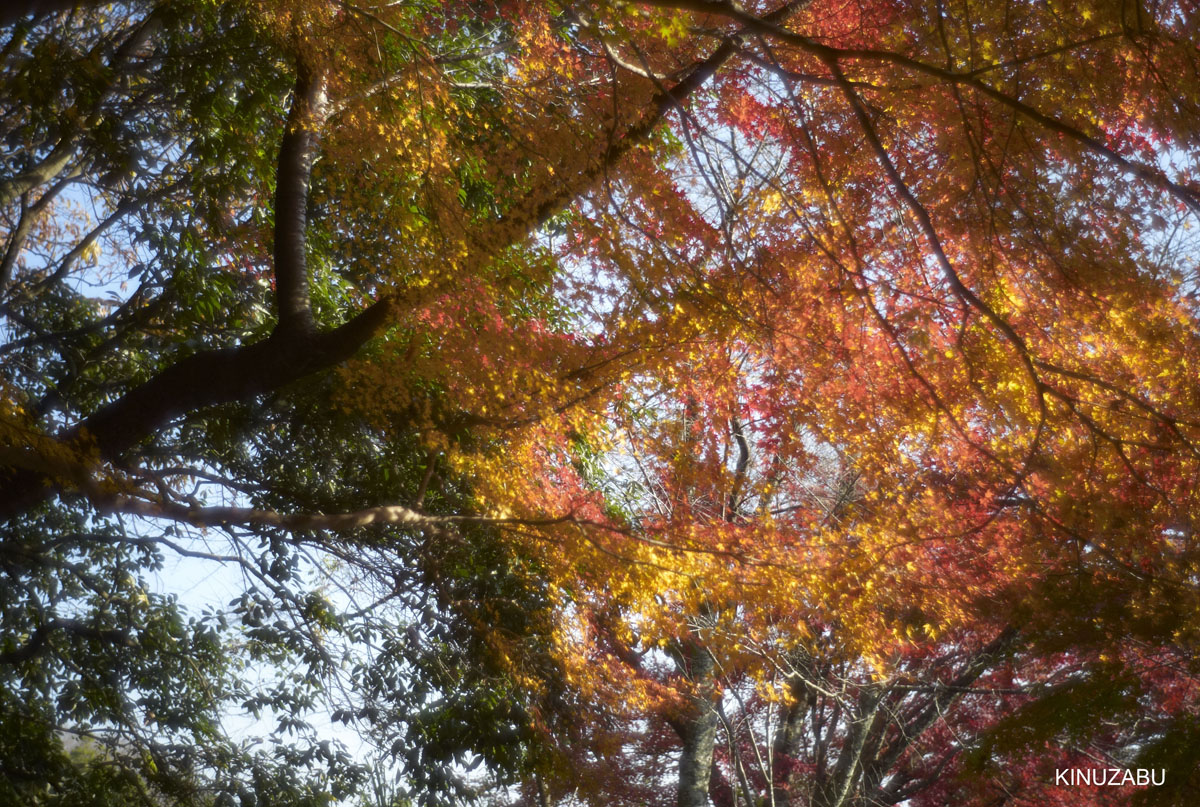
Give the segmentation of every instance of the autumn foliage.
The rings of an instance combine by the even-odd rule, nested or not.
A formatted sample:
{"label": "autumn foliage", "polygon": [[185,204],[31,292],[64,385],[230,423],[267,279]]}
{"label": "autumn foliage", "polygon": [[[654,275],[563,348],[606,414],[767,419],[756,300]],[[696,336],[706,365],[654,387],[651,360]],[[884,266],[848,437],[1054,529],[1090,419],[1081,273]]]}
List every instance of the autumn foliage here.
{"label": "autumn foliage", "polygon": [[[74,718],[58,696],[78,672],[81,643],[143,630],[136,590],[105,595],[128,606],[112,619],[81,568],[149,550],[196,554],[201,528],[226,536],[222,560],[250,568],[240,624],[263,602],[293,614],[281,633],[244,645],[214,629],[193,636],[277,663],[295,649],[336,679],[332,634],[355,666],[334,715],[370,738],[416,800],[483,798],[497,804],[760,805],[1194,804],[1199,774],[1200,289],[1195,234],[1200,207],[1200,11],[1191,2],[969,3],[890,0],[394,3],[178,1],[34,13],[3,28],[0,317],[0,517],[7,520],[0,674],[10,706],[24,686],[43,693],[42,721],[67,731],[87,722],[151,798],[185,800],[267,786],[220,754],[171,767],[143,701]],[[1165,786],[1064,789],[1054,771],[1095,766],[1166,770]],[[265,558],[295,569],[310,550],[324,574],[388,611],[315,600]],[[328,773],[304,793],[350,793],[363,779]],[[217,741],[183,717],[169,730]]]}

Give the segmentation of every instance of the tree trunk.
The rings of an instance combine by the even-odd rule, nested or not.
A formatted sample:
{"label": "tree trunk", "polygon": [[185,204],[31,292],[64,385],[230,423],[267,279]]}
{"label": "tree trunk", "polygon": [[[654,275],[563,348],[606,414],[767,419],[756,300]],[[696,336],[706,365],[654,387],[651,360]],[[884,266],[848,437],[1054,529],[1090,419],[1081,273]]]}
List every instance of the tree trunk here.
{"label": "tree trunk", "polygon": [[715,691],[715,663],[707,648],[696,642],[689,642],[681,655],[685,673],[693,684],[689,713],[675,727],[682,741],[679,768],[678,807],[709,807],[709,789],[719,717],[714,705]]}
{"label": "tree trunk", "polygon": [[771,769],[773,800],[775,807],[791,807],[791,786],[792,770],[807,711],[811,706],[808,690],[798,677],[789,682],[791,693],[795,700],[781,712],[773,749]]}

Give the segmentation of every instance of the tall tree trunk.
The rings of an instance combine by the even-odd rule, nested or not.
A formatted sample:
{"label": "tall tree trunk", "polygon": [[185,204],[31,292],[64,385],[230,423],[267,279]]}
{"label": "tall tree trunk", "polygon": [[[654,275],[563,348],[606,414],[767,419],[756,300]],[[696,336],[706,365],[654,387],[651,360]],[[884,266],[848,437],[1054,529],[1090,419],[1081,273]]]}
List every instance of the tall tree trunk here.
{"label": "tall tree trunk", "polygon": [[797,755],[797,751],[804,725],[805,714],[812,706],[811,696],[802,680],[798,676],[789,681],[790,693],[794,700],[781,712],[772,750],[771,774],[772,780],[772,796],[775,807],[792,807],[791,784],[793,762]]}
{"label": "tall tree trunk", "polygon": [[819,807],[845,807],[857,791],[864,765],[864,754],[883,714],[881,707],[885,692],[874,686],[864,688],[857,699],[854,712],[846,722],[846,736],[841,745],[833,774],[823,787],[817,789],[813,803]]}
{"label": "tall tree trunk", "polygon": [[714,704],[716,695],[715,676],[715,662],[708,650],[699,642],[689,641],[680,654],[677,661],[693,686],[687,713],[672,723],[682,742],[679,765],[678,807],[708,807],[710,780],[712,775],[714,753],[719,717]]}

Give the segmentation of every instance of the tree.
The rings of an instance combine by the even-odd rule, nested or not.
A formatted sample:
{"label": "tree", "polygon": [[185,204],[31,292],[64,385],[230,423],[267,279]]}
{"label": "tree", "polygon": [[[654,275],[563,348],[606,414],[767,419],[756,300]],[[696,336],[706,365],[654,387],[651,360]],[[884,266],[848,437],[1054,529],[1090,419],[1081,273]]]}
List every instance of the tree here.
{"label": "tree", "polygon": [[[683,0],[618,3],[280,3],[84,5],[5,23],[0,308],[5,319],[0,405],[6,697],[39,755],[63,769],[59,731],[92,731],[111,757],[174,800],[281,792],[316,799],[361,785],[361,771],[314,737],[254,758],[223,739],[215,723],[230,703],[280,713],[280,729],[301,731],[314,700],[346,691],[333,716],[374,734],[422,798],[468,795],[471,765],[545,803],[572,777],[645,740],[644,785],[673,780],[680,805],[807,793],[829,805],[892,798],[989,800],[980,770],[1042,742],[1067,757],[1091,748],[1125,764],[1194,736],[1197,478],[1196,273],[1189,227],[1198,211],[1195,10],[1188,3],[958,6],[892,2],[747,4]],[[249,582],[233,613],[191,617],[147,589],[162,552],[237,565]],[[748,721],[768,705],[783,716],[815,688],[814,719],[841,728],[808,746],[825,761],[755,775]],[[228,682],[229,651],[248,664],[295,665],[295,679],[252,693]],[[1194,796],[1194,742],[1172,761],[1171,797]],[[1063,680],[1124,682],[1076,721],[1081,695]],[[590,798],[641,798],[596,773]],[[314,763],[326,766],[308,782],[281,774]],[[987,695],[949,693],[1010,675]],[[1039,792],[1028,768],[1005,791]],[[678,739],[675,772],[655,760],[674,740]]]}

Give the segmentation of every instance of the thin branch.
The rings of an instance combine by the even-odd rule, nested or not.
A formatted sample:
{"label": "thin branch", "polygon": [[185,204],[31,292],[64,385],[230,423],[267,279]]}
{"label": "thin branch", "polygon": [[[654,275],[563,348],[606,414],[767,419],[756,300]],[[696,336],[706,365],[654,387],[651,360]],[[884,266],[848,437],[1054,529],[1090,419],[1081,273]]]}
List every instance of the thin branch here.
{"label": "thin branch", "polygon": [[1045,113],[978,79],[979,70],[960,74],[895,52],[872,49],[838,49],[789,30],[765,17],[758,17],[729,0],[640,0],[643,4],[663,8],[670,8],[723,17],[738,23],[745,29],[790,44],[827,62],[846,60],[885,62],[925,74],[941,81],[968,86],[1040,125],[1077,143],[1089,151],[1175,197],[1196,214],[1200,216],[1200,191],[1174,182],[1157,169],[1122,155],[1096,138],[1074,126]]}

